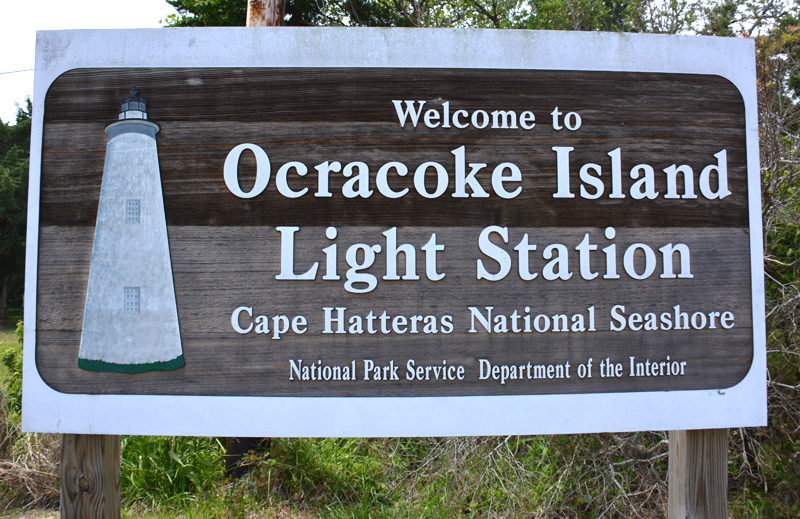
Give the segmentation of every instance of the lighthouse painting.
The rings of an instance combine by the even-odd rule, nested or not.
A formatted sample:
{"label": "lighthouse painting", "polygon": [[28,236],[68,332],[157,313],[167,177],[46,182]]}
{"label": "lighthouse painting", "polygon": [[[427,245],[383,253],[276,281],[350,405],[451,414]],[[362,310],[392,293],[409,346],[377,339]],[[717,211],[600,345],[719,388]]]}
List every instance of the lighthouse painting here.
{"label": "lighthouse painting", "polygon": [[180,368],[184,365],[164,208],[156,138],[160,126],[148,119],[148,101],[134,88],[128,97],[122,100],[118,120],[108,125],[105,130],[108,137],[87,288],[78,362],[79,367],[87,370],[132,373]]}

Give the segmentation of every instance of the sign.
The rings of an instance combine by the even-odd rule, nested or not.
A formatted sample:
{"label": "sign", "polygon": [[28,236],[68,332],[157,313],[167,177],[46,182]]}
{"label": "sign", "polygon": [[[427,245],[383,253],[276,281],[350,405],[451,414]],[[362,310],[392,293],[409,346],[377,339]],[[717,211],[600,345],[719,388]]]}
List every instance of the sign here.
{"label": "sign", "polygon": [[745,39],[640,35],[499,31],[244,29],[46,32],[39,35],[32,154],[26,329],[24,426],[29,430],[102,433],[326,436],[503,434],[726,427],[765,424],[766,394],[760,211],[753,42]]}

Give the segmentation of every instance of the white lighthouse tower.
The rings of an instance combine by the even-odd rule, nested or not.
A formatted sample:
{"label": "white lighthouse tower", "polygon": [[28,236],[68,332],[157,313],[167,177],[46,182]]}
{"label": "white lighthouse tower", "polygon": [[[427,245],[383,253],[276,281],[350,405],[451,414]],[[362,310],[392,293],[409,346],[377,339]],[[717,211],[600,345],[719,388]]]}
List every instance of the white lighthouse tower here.
{"label": "white lighthouse tower", "polygon": [[156,141],[159,126],[147,118],[148,101],[133,88],[129,97],[122,100],[119,119],[105,127],[108,138],[89,274],[78,362],[79,367],[87,370],[132,373],[156,370],[171,370],[184,366],[171,264]]}

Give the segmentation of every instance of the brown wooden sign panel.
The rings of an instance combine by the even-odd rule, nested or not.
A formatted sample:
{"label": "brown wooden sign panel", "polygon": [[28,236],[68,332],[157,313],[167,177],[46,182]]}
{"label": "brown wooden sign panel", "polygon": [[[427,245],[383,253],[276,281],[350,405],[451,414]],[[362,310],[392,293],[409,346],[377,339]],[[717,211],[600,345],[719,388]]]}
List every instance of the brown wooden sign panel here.
{"label": "brown wooden sign panel", "polygon": [[[126,68],[70,70],[52,84],[45,100],[39,221],[36,366],[48,386],[65,393],[291,396],[428,396],[621,392],[724,388],[737,384],[750,369],[753,356],[744,101],[734,84],[714,75],[579,71],[375,68]],[[107,140],[104,130],[133,86],[149,101],[149,118],[160,126],[156,139],[184,366],[131,374],[87,369],[78,363]],[[267,156],[271,177],[262,191],[247,199],[235,194],[259,191]],[[235,166],[235,184],[225,179],[227,159]],[[234,150],[244,143],[250,146],[237,157]]]}

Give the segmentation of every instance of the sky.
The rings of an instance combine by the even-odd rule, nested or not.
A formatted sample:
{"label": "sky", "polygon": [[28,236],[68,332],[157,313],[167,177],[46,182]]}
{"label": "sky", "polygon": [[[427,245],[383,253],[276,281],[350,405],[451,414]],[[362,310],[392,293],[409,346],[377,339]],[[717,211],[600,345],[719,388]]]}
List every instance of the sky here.
{"label": "sky", "polygon": [[35,56],[35,35],[37,30],[121,28],[147,28],[163,26],[162,20],[176,11],[163,0],[30,0],[26,2],[11,0],[0,0],[0,120],[14,123],[17,108],[15,103],[24,104],[25,98],[33,94],[33,71]]}

